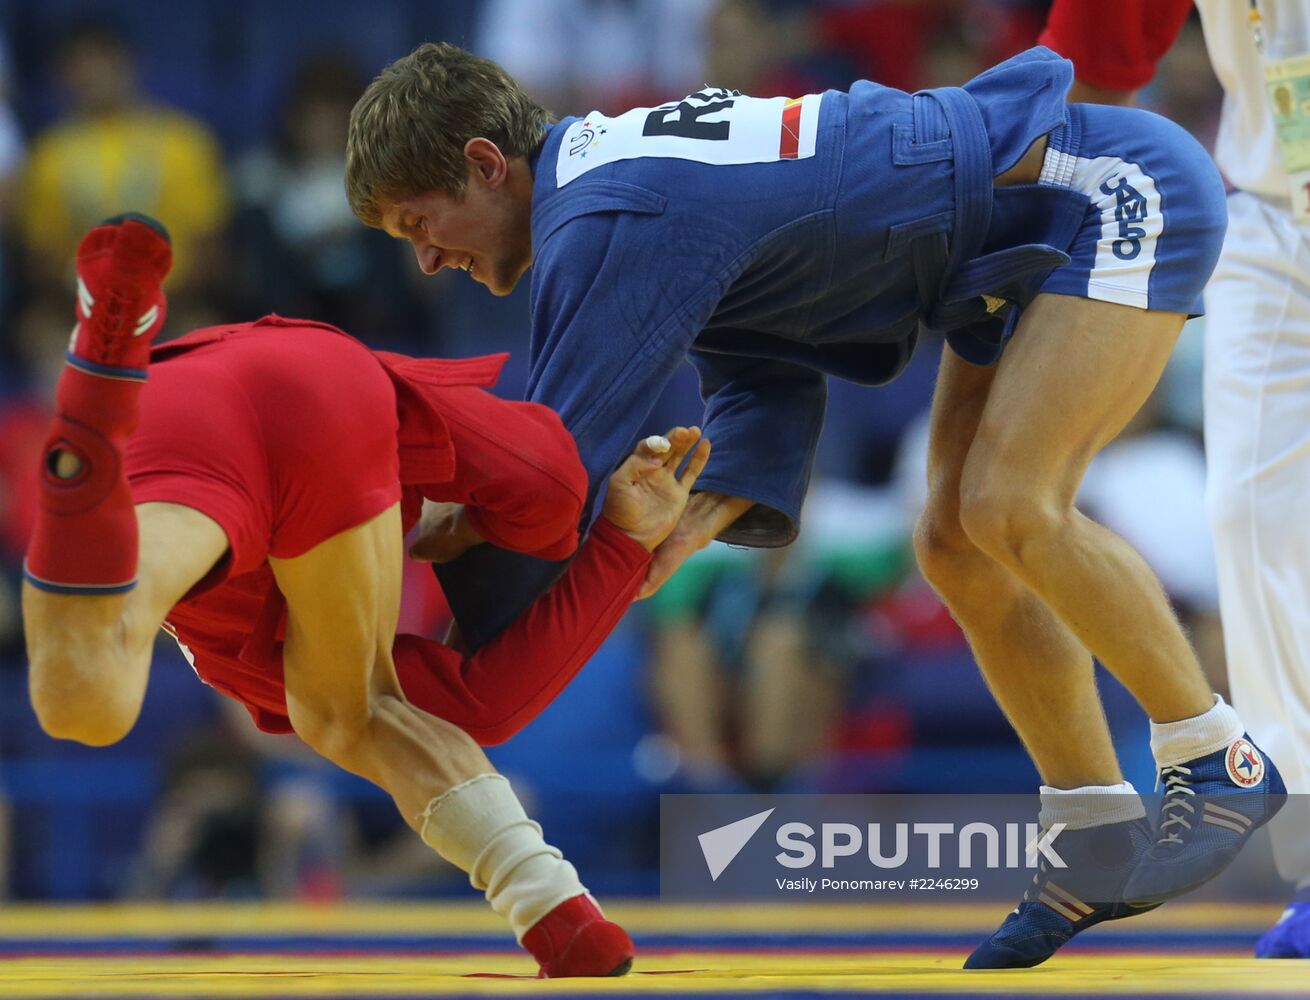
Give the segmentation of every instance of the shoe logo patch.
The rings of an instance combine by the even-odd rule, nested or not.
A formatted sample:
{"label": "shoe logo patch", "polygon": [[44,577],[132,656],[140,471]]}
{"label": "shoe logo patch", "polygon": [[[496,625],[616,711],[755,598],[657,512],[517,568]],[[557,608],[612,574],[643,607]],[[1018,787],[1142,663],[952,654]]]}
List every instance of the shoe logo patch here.
{"label": "shoe logo patch", "polygon": [[77,295],[78,305],[81,310],[81,317],[89,319],[95,303],[95,300],[80,274],[77,278]]}
{"label": "shoe logo patch", "polygon": [[1236,785],[1243,788],[1249,788],[1259,784],[1265,774],[1265,764],[1258,750],[1248,740],[1241,738],[1230,744],[1225,759],[1226,771],[1231,781]]}
{"label": "shoe logo patch", "polygon": [[152,306],[144,313],[139,318],[134,331],[134,336],[138,337],[147,332],[159,317],[159,308],[157,304]]}

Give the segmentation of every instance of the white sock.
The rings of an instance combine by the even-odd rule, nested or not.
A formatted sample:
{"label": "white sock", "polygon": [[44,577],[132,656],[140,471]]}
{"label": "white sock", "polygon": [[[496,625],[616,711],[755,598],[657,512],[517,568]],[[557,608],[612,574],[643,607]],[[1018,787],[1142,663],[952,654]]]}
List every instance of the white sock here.
{"label": "white sock", "polygon": [[1064,823],[1068,830],[1081,830],[1145,817],[1145,809],[1138,794],[1130,782],[1125,781],[1114,785],[1098,786],[1083,786],[1071,789],[1060,789],[1044,785],[1040,786],[1041,809],[1039,815],[1039,824],[1042,829],[1049,829],[1056,823]]}
{"label": "white sock", "polygon": [[484,892],[493,910],[507,920],[519,942],[528,931],[558,904],[587,892],[573,866],[563,858],[560,851],[544,842],[540,825],[529,819],[505,777],[495,773],[480,775],[458,785],[433,800],[424,812],[421,838],[441,856],[469,874],[471,885]]}
{"label": "white sock", "polygon": [[1151,748],[1158,767],[1178,765],[1226,747],[1243,735],[1244,728],[1235,710],[1216,693],[1215,704],[1206,712],[1193,718],[1167,723],[1150,722]]}

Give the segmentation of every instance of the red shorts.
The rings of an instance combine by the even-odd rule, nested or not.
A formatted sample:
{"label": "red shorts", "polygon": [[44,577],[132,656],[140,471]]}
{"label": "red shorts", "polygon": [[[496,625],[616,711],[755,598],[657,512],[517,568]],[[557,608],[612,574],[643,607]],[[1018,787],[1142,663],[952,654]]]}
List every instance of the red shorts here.
{"label": "red shorts", "polygon": [[224,578],[255,570],[269,557],[297,557],[332,536],[377,516],[400,499],[397,445],[398,421],[393,383],[375,357],[360,342],[322,327],[267,321],[199,332],[165,346],[165,360],[152,366],[141,400],[141,418],[125,452],[125,468],[135,502],[166,501],[188,506],[214,519],[225,530],[231,550]]}

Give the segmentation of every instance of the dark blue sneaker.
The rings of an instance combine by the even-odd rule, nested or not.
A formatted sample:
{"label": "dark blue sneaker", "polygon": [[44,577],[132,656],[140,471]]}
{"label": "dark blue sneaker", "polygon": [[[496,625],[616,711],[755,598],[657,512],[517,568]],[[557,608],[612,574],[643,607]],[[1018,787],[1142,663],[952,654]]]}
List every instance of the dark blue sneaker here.
{"label": "dark blue sneaker", "polygon": [[1144,818],[1075,831],[1063,831],[1054,846],[1069,867],[1052,870],[1043,858],[1033,882],[1017,908],[1008,915],[995,933],[975,949],[963,966],[967,969],[1029,968],[1048,959],[1073,936],[1101,922],[1125,918],[1143,913],[1157,905],[1131,906],[1123,902],[1123,887],[1138,862],[1151,847],[1153,839],[1149,825]]}
{"label": "dark blue sneaker", "polygon": [[1159,903],[1197,888],[1219,874],[1230,864],[1255,830],[1269,821],[1286,802],[1286,787],[1275,765],[1244,734],[1227,747],[1180,765],[1161,767],[1158,778],[1164,787],[1155,845],[1145,854],[1125,885],[1125,898],[1135,903]]}
{"label": "dark blue sneaker", "polygon": [[1310,889],[1302,889],[1285,910],[1277,923],[1258,940],[1254,953],[1257,958],[1291,958],[1310,959]]}

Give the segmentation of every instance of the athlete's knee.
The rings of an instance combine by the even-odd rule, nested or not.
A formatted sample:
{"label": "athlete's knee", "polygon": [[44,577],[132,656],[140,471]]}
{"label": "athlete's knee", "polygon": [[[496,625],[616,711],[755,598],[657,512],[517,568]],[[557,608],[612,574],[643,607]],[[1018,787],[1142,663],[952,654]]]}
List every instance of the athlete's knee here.
{"label": "athlete's knee", "polygon": [[987,558],[967,535],[954,505],[948,508],[930,501],[917,520],[913,536],[914,549],[919,567],[925,579],[939,591],[969,578],[976,570],[978,562]]}
{"label": "athlete's knee", "polygon": [[966,480],[961,496],[960,518],[965,534],[984,553],[1008,568],[1016,568],[1026,564],[1034,550],[1042,550],[1065,530],[1071,510],[1038,491],[1027,491],[1022,485],[1006,481],[998,476],[986,476],[977,481]]}
{"label": "athlete's knee", "polygon": [[29,649],[29,691],[32,707],[43,730],[51,737],[75,741],[91,746],[106,746],[122,740],[133,727],[140,711],[141,693],[112,653],[102,652],[90,658],[69,647],[48,642]]}
{"label": "athlete's knee", "polygon": [[351,764],[364,752],[370,741],[370,717],[377,708],[370,699],[368,704],[346,706],[336,704],[329,698],[303,693],[291,696],[290,691],[287,699],[288,717],[298,737],[319,754],[342,767],[353,770]]}

